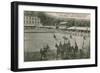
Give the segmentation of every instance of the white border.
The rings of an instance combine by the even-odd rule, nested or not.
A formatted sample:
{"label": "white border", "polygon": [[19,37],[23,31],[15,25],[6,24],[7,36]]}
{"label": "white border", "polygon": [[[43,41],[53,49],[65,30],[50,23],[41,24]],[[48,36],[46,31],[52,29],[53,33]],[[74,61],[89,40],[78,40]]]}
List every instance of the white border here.
{"label": "white border", "polygon": [[[28,68],[43,67],[58,66],[62,66],[67,65],[65,66],[78,65],[95,64],[95,35],[94,37],[95,33],[95,10],[91,9],[86,9],[72,8],[68,8],[54,7],[39,6],[31,6],[19,5],[18,8],[18,12],[19,10],[18,15],[19,13],[18,18],[19,16],[18,21],[19,21],[18,24],[19,28],[18,29],[19,36],[17,37],[19,38],[18,42],[19,40],[18,45],[19,45],[18,48],[18,68]],[[24,35],[24,25],[23,21],[24,23],[24,17],[23,19],[24,15],[24,12],[25,10],[30,11],[47,11],[51,12],[49,11],[54,12],[67,12],[82,13],[90,13],[91,15],[91,25],[90,30],[91,28],[91,35],[90,33],[91,39],[89,40],[93,41],[91,43],[91,50],[90,55],[91,53],[91,58],[89,59],[73,60],[66,60],[52,61],[45,61],[39,62],[41,61],[37,62],[24,62],[24,39],[23,41],[24,37],[23,39]]]}

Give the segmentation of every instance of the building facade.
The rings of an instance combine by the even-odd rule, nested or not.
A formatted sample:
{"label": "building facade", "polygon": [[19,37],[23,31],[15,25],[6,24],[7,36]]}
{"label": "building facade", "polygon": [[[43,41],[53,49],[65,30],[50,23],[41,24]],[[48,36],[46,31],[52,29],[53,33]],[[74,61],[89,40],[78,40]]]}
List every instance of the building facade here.
{"label": "building facade", "polygon": [[38,13],[37,12],[29,11],[24,11],[24,26],[34,26],[38,27],[42,26],[40,19],[38,16]]}

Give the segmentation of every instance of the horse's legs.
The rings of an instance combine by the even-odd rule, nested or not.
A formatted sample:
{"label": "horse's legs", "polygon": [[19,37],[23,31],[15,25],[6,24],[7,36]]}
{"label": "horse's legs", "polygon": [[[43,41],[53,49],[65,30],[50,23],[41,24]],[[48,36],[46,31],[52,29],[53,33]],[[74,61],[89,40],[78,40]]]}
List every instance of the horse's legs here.
{"label": "horse's legs", "polygon": [[42,61],[42,54],[40,54],[40,58]]}
{"label": "horse's legs", "polygon": [[58,49],[56,52],[56,60],[58,57]]}

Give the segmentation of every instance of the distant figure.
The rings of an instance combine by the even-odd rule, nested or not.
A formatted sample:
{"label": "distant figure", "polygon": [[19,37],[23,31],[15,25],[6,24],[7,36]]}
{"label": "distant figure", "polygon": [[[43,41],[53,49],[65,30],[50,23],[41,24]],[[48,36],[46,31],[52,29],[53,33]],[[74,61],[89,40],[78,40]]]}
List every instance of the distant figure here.
{"label": "distant figure", "polygon": [[64,40],[68,40],[68,38],[64,36],[63,37]]}
{"label": "distant figure", "polygon": [[85,49],[86,45],[86,37],[84,35],[83,40],[83,44],[82,49]]}
{"label": "distant figure", "polygon": [[40,49],[40,52],[41,60],[47,60],[48,58],[47,59],[49,49],[50,49],[48,45],[46,46],[45,47]]}
{"label": "distant figure", "polygon": [[40,51],[40,59],[42,60],[44,56],[45,56],[43,52],[43,48],[41,48]]}
{"label": "distant figure", "polygon": [[86,37],[86,36],[83,37],[83,41],[82,52],[82,58],[85,58],[89,57],[89,56],[90,52],[89,54],[90,50],[90,42]]}
{"label": "distant figure", "polygon": [[75,40],[75,49],[76,53],[78,50],[78,46]]}
{"label": "distant figure", "polygon": [[55,47],[57,48],[57,52],[56,56],[57,60],[59,58],[61,58],[62,50],[63,44],[62,46],[61,41],[58,46],[56,43]]}
{"label": "distant figure", "polygon": [[71,34],[69,39],[70,43],[70,47],[76,48],[75,47],[75,40],[72,36]]}
{"label": "distant figure", "polygon": [[53,37],[57,42],[57,38],[55,34],[54,33]]}
{"label": "distant figure", "polygon": [[74,58],[77,58],[78,56],[78,52],[79,52],[77,43],[75,42],[74,54]]}
{"label": "distant figure", "polygon": [[55,47],[57,48],[57,51],[56,57],[57,59],[60,52],[60,48],[56,43]]}

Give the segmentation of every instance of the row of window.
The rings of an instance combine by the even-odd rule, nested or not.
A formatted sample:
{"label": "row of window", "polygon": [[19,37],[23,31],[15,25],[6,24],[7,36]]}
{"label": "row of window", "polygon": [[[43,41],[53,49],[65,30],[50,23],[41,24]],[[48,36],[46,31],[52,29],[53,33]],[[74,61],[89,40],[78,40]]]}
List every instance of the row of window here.
{"label": "row of window", "polygon": [[25,21],[24,19],[24,24],[40,24],[40,21],[29,20]]}
{"label": "row of window", "polygon": [[39,19],[37,16],[24,16],[24,20],[34,20],[37,19],[35,20]]}
{"label": "row of window", "polygon": [[40,24],[40,18],[36,17],[29,16],[25,16],[24,19],[24,24]]}

